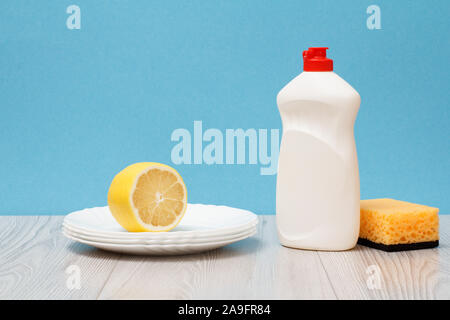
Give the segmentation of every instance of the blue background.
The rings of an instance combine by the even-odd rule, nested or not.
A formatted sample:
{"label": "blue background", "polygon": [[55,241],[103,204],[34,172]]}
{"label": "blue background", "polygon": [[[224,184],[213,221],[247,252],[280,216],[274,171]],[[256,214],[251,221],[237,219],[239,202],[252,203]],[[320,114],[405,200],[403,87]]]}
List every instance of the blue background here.
{"label": "blue background", "polygon": [[[389,197],[436,206],[444,213],[450,213],[449,76],[449,25],[450,1],[259,1],[253,0],[203,1],[23,1],[1,0],[0,5],[0,164],[0,214],[64,214],[77,209],[106,204],[106,194],[113,176],[127,165],[141,161],[155,161],[171,164],[171,132],[177,128],[186,128],[193,132],[193,120],[203,120],[203,130],[210,128],[282,128],[276,102],[277,92],[302,70],[301,51],[310,46],[329,46],[329,55],[335,60],[335,70],[361,94],[362,102],[355,129],[359,160],[362,198]],[[260,165],[181,165],[176,167],[187,182],[190,202],[222,204],[250,209],[258,213],[275,213],[275,176],[260,176]],[[372,4],[380,5],[382,30],[368,30],[366,8]],[[71,3],[81,7],[81,30],[68,30],[66,9]]]}

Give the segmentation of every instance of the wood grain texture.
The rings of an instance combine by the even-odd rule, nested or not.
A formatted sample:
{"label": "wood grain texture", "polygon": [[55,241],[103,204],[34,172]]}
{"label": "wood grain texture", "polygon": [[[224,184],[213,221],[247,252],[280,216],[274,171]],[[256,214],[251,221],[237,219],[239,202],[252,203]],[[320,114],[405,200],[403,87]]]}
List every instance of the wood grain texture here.
{"label": "wood grain texture", "polygon": [[[274,215],[261,216],[257,234],[253,237],[219,249],[199,254],[174,257],[127,256],[103,251],[66,239],[61,232],[62,216],[0,216],[0,299],[450,299],[450,216],[441,216],[440,248],[405,252],[388,253],[360,246],[345,252],[320,252],[289,249],[278,245]],[[81,273],[81,289],[69,290],[66,284],[68,276],[65,271],[71,265],[79,266]],[[378,268],[380,272],[380,287],[370,288],[371,268]]]}

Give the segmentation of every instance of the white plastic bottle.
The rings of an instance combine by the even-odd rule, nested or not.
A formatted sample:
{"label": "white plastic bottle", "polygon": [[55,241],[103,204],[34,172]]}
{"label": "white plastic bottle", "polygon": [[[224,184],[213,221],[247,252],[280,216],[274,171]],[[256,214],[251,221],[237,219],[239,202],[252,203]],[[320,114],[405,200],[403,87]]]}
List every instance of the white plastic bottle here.
{"label": "white plastic bottle", "polygon": [[281,244],[288,247],[303,249],[337,251],[351,249],[356,245],[359,233],[360,209],[360,191],[358,165],[354,135],[354,124],[360,104],[360,95],[345,81],[333,72],[333,60],[326,58],[326,48],[310,48],[303,53],[304,71],[284,87],[278,95],[277,101],[283,124],[283,133],[279,158],[277,182],[276,215],[278,234]]}

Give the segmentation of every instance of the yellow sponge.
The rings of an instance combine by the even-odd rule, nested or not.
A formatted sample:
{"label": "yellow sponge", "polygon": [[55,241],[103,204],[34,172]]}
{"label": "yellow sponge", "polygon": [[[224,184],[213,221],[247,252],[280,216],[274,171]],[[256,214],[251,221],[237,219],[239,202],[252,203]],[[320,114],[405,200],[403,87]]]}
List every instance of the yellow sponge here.
{"label": "yellow sponge", "polygon": [[361,200],[360,204],[361,208],[360,213],[361,222],[359,239],[358,243],[368,246],[387,251],[396,251],[418,249],[434,247],[438,246],[439,236],[439,219],[438,215],[439,209],[422,205],[391,199],[374,199],[370,200]]}

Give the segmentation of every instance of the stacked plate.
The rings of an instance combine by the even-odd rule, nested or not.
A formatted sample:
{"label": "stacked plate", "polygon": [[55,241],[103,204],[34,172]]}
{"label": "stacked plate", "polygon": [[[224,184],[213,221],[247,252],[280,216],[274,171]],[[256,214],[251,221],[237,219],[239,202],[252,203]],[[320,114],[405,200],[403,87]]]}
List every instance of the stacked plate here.
{"label": "stacked plate", "polygon": [[95,207],[71,213],[64,218],[63,227],[63,234],[73,240],[105,250],[123,253],[147,255],[167,255],[197,253],[203,251],[215,249],[249,237],[255,234],[258,221],[257,216],[249,211],[223,206],[196,204],[188,204],[185,215],[178,226],[169,232],[147,232],[135,233],[126,231],[115,220],[107,207]]}

